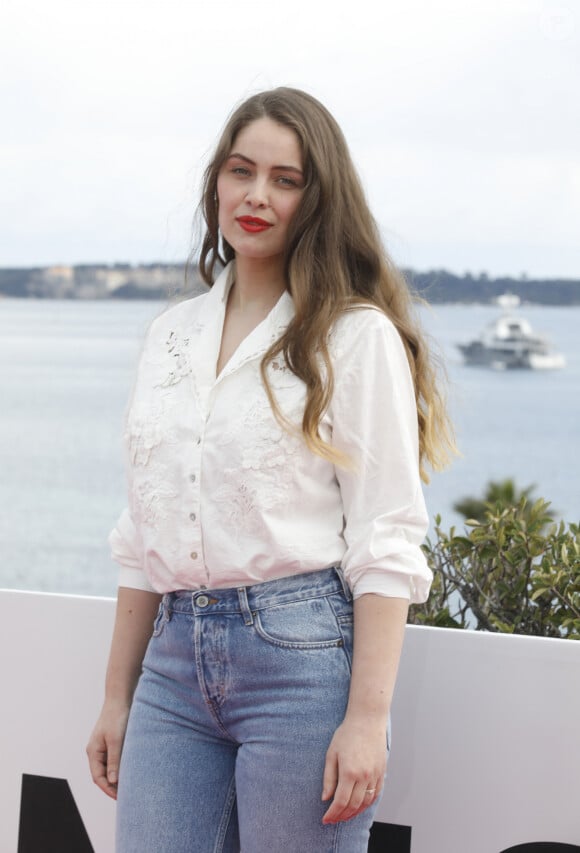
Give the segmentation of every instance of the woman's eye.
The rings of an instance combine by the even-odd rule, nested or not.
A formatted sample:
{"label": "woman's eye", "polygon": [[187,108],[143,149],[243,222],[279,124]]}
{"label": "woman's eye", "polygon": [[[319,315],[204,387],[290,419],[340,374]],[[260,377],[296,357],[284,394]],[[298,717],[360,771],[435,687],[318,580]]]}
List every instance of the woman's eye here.
{"label": "woman's eye", "polygon": [[298,183],[294,180],[288,177],[284,176],[280,176],[277,180],[279,181],[277,182],[283,185],[283,186],[296,187],[298,186]]}
{"label": "woman's eye", "polygon": [[232,168],[232,173],[235,174],[245,176],[249,175],[249,170],[246,168],[241,166],[237,166]]}

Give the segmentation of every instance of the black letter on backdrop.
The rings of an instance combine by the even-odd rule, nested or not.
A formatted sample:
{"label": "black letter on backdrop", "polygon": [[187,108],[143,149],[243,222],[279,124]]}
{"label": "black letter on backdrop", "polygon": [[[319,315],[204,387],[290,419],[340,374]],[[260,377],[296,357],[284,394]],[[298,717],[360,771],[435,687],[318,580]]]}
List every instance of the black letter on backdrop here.
{"label": "black letter on backdrop", "polygon": [[387,823],[375,822],[372,826],[370,832],[370,839],[368,849],[368,853],[411,853],[411,827]]}
{"label": "black letter on backdrop", "polygon": [[65,779],[23,774],[22,783],[18,847],[18,853],[94,853],[93,849],[68,783]]}

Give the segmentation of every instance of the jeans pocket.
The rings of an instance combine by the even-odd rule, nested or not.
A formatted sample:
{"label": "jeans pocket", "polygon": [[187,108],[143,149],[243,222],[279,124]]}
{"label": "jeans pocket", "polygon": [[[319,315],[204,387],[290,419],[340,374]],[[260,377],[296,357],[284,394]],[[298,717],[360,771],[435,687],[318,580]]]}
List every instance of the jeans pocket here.
{"label": "jeans pocket", "polygon": [[331,606],[325,596],[262,609],[254,614],[254,626],[258,635],[267,642],[278,647],[298,649],[322,649],[342,646],[344,642]]}

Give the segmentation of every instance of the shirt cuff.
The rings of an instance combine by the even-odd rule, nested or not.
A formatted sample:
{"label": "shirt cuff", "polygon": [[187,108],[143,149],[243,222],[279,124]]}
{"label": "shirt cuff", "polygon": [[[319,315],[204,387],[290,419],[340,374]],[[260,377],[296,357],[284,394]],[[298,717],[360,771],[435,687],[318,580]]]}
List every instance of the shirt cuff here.
{"label": "shirt cuff", "polygon": [[119,574],[119,579],[118,583],[119,587],[122,587],[141,590],[149,592],[157,592],[149,582],[144,572],[140,569],[136,569],[125,566],[121,566]]}
{"label": "shirt cuff", "polygon": [[391,572],[387,572],[379,569],[368,569],[355,583],[352,590],[353,598],[356,599],[362,595],[368,593],[377,594],[386,597],[395,597],[410,600],[412,595],[411,584],[411,579],[408,575]]}
{"label": "shirt cuff", "polygon": [[355,598],[365,593],[374,593],[385,596],[406,598],[413,604],[423,603],[428,597],[433,575],[421,547],[399,536],[395,537],[360,540],[355,547],[348,550],[343,561],[344,573]]}
{"label": "shirt cuff", "polygon": [[133,522],[128,509],[124,509],[116,525],[109,535],[108,540],[111,550],[111,555],[113,559],[121,565],[133,569],[141,569],[140,555],[142,550],[136,528]]}
{"label": "shirt cuff", "polygon": [[432,575],[428,577],[423,576],[388,573],[379,570],[375,571],[371,570],[363,575],[353,586],[352,592],[355,599],[366,593],[378,594],[387,597],[394,597],[408,599],[410,604],[420,604],[426,602],[428,598],[432,579]]}

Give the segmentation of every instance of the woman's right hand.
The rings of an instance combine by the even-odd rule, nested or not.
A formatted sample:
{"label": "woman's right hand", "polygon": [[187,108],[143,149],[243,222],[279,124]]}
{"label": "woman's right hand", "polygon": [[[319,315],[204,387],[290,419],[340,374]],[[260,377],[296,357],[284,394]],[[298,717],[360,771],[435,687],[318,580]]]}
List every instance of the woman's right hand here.
{"label": "woman's right hand", "polygon": [[120,758],[133,694],[140,674],[147,645],[151,636],[153,623],[161,601],[161,595],[139,589],[120,587],[118,591],[115,625],[105,684],[105,702],[86,749],[93,781],[107,795],[116,800]]}
{"label": "woman's right hand", "polygon": [[120,703],[106,702],[94,728],[86,748],[92,778],[95,783],[102,791],[113,799],[117,799],[117,789],[119,766],[122,748],[129,714],[130,706]]}

